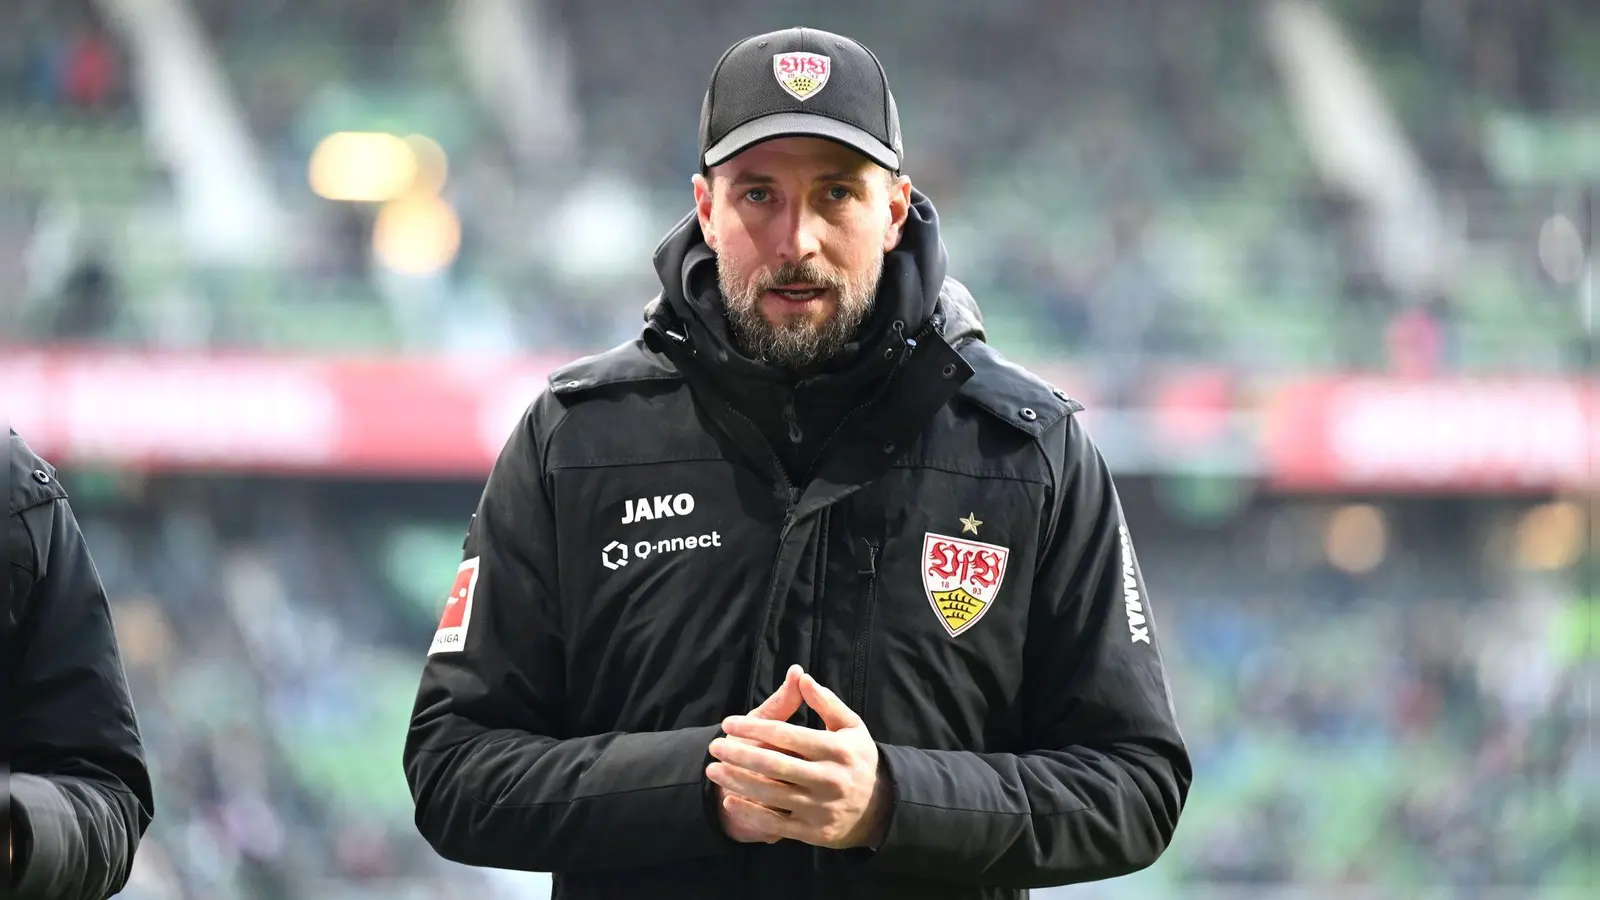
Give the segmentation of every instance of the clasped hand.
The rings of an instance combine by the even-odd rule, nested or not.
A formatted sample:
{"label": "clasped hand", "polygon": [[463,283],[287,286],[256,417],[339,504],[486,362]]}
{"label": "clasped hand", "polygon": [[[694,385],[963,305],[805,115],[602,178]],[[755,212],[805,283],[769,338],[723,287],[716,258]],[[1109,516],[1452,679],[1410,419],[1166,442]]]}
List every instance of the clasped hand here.
{"label": "clasped hand", "polygon": [[[722,725],[727,736],[712,741],[709,750],[716,760],[707,767],[707,777],[716,785],[723,828],[736,841],[755,843],[789,839],[832,849],[879,845],[888,818],[889,786],[880,776],[878,748],[860,716],[798,666],[790,667],[782,687],[748,715],[728,717]],[[787,723],[803,702],[817,712],[826,731]]]}

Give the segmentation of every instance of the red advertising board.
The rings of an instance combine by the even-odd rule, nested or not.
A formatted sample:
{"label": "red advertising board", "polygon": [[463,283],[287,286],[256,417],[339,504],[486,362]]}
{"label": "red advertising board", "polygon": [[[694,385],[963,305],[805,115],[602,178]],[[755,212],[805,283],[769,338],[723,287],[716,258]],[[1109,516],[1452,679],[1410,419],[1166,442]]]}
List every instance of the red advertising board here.
{"label": "red advertising board", "polygon": [[485,474],[520,414],[544,387],[547,374],[565,359],[461,360],[332,359],[242,355],[174,355],[34,352],[6,354],[0,365],[11,422],[39,452],[59,462],[105,462],[151,470],[206,470],[456,476]]}
{"label": "red advertising board", "polygon": [[1281,488],[1305,490],[1520,492],[1596,487],[1600,446],[1600,382],[1573,379],[1512,377],[1492,379],[1331,378],[1290,383],[1271,393],[1264,417],[1263,452],[1268,479]]}
{"label": "red advertising board", "polygon": [[[35,448],[58,463],[102,462],[152,471],[214,471],[479,478],[486,473],[520,415],[545,387],[547,375],[573,355],[492,359],[339,358],[244,354],[136,353],[26,349],[0,355],[0,383],[10,420]],[[1505,492],[1600,487],[1600,381],[1555,378],[1427,379],[1336,377],[1296,380],[1261,392],[1198,374],[1178,381],[1182,389],[1155,392],[1158,412],[1139,432],[1122,435],[1155,470],[1181,464],[1186,449],[1255,416],[1262,426],[1253,461],[1267,481],[1285,490]],[[1040,374],[1071,391],[1083,381],[1071,371],[1051,367]]]}

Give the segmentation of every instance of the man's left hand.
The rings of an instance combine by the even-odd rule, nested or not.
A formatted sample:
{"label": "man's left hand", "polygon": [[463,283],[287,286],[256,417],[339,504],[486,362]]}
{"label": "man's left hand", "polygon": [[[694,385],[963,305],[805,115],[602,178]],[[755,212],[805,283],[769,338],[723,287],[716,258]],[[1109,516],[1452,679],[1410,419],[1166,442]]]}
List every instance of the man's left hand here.
{"label": "man's left hand", "polygon": [[749,829],[830,849],[878,846],[887,826],[891,788],[880,774],[878,748],[860,716],[806,673],[800,679],[800,692],[807,705],[817,712],[826,730],[810,729],[778,721],[739,716],[727,718],[722,727],[729,736],[766,745],[719,739],[711,743],[710,752],[718,760],[707,768],[708,777],[723,789],[725,809]]}

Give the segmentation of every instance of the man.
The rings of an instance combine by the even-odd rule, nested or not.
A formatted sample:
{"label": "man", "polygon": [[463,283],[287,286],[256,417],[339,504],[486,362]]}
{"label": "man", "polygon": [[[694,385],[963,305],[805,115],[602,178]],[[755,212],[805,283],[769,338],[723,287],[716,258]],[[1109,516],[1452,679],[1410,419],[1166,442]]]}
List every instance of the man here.
{"label": "man", "polygon": [[1002,898],[1036,887],[1115,877],[1152,864],[1172,837],[1190,782],[1190,764],[1173,715],[1147,598],[1108,470],[1073,414],[1082,407],[987,347],[971,296],[947,276],[935,209],[904,177],[898,116],[878,59],[853,39],[793,28],[740,41],[717,63],[701,114],[702,172],[693,178],[695,207],[656,250],[662,293],[639,340],[560,369],[505,444],[468,531],[461,565],[423,674],[404,756],[420,831],[443,856],[472,865],[553,872],[557,898],[661,897]]}
{"label": "man", "polygon": [[30,900],[101,900],[119,892],[127,881],[137,847],[153,816],[152,792],[136,718],[116,643],[107,600],[82,534],[52,466],[37,457],[14,430],[10,432],[10,478],[7,540],[8,592],[0,612],[0,777],[0,786],[0,841],[6,844],[5,868],[0,874],[0,896]]}

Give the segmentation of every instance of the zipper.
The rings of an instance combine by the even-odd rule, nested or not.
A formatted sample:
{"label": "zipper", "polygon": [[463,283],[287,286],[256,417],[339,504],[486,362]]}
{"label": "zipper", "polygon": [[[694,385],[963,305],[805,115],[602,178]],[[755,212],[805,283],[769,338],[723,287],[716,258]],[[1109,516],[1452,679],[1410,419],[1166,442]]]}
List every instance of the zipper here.
{"label": "zipper", "polygon": [[[781,567],[784,545],[795,521],[795,514],[800,492],[788,475],[781,458],[760,428],[724,398],[723,407],[728,413],[746,424],[767,451],[779,484],[784,488],[786,506],[778,541],[778,552],[773,562],[766,591],[763,615],[757,635],[758,642],[766,634],[776,606],[777,577]],[[790,439],[797,444],[804,438],[797,421],[792,394],[784,410],[784,417],[788,422]],[[759,702],[756,666],[752,664],[747,685],[747,697],[753,703]],[[686,336],[680,336],[671,331],[664,332],[685,347],[691,356],[696,355],[695,349]]]}
{"label": "zipper", "polygon": [[[799,492],[786,472],[781,459],[770,442],[766,440],[760,429],[751,419],[740,412],[729,402],[723,400],[724,408],[733,416],[746,423],[761,442],[763,447],[767,450],[780,485],[784,488],[788,506],[785,521],[785,533],[790,522],[795,505],[799,498]],[[791,424],[791,436],[797,431],[797,426]]]}
{"label": "zipper", "polygon": [[[825,591],[818,591],[813,606],[811,638],[811,650],[807,671],[818,677],[822,642],[820,638],[824,618],[822,605]],[[818,560],[816,568],[822,573],[817,583],[825,586],[826,572],[826,542],[827,538],[826,518],[821,525],[823,532],[818,538],[817,545],[822,558]],[[808,719],[815,719],[814,712],[808,709]]]}
{"label": "zipper", "polygon": [[[724,401],[723,405],[729,414],[746,423],[768,451],[780,485],[785,489],[786,509],[778,540],[778,552],[773,562],[766,591],[762,620],[756,633],[758,642],[763,639],[769,627],[776,603],[777,578],[781,567],[784,545],[795,521],[796,504],[800,493],[785,471],[781,458],[753,421],[733,407],[731,403]],[[758,667],[752,664],[747,687],[747,697],[752,703],[759,702],[757,679]]]}
{"label": "zipper", "polygon": [[[811,649],[807,671],[815,677],[819,677],[822,646],[823,642],[821,638],[824,618],[823,606],[826,596],[826,590],[818,590],[814,599],[811,634]],[[815,568],[820,574],[816,583],[826,586],[826,578],[828,537],[828,517],[825,513],[820,525],[821,533],[818,537],[819,558]],[[822,724],[816,712],[807,705],[804,710],[804,724],[808,727],[821,728]]]}
{"label": "zipper", "polygon": [[[807,480],[819,462],[824,459],[828,448],[858,414],[877,403],[891,388],[897,375],[910,358],[917,344],[935,328],[931,320],[915,337],[906,341],[907,349],[884,379],[882,386],[867,399],[857,405],[846,414],[819,447],[805,473]],[[877,547],[869,543],[868,571],[869,579],[866,613],[867,626],[862,633],[858,634],[854,655],[854,664],[857,671],[863,674],[852,687],[852,709],[860,712],[865,690],[865,673],[863,669],[870,646],[870,625],[875,598]],[[821,596],[813,609],[812,672],[816,668],[821,622]],[[808,724],[813,722],[816,714],[808,708],[806,714]]]}
{"label": "zipper", "polygon": [[878,545],[868,542],[867,568],[860,573],[868,576],[861,626],[856,636],[853,665],[856,677],[852,686],[850,708],[860,715],[865,715],[866,690],[869,672],[868,667],[876,599]]}
{"label": "zipper", "polygon": [[[789,477],[777,452],[758,426],[725,399],[722,406],[733,416],[747,424],[768,451],[780,484],[785,488],[787,506],[779,537],[779,546],[767,587],[763,615],[757,635],[758,642],[764,637],[770,625],[776,604],[777,577],[781,567],[784,545],[795,521],[795,514],[800,492]],[[914,338],[905,340],[906,349],[884,380],[882,386],[868,399],[857,405],[848,412],[819,447],[805,474],[808,478],[831,444],[856,416],[885,396],[900,371],[910,359],[917,345],[938,328],[938,317],[934,316],[927,322]],[[800,431],[795,417],[792,395],[784,409],[784,417],[789,422],[789,436],[798,443]],[[746,695],[753,702],[758,702],[757,667],[752,664]],[[874,570],[876,548],[869,554]],[[858,636],[857,656],[864,653]],[[875,589],[875,577],[869,584],[869,589]],[[816,643],[813,639],[813,657],[816,651]],[[869,617],[872,598],[869,594]],[[814,621],[814,628],[821,624]]]}
{"label": "zipper", "polygon": [[854,407],[843,417],[835,428],[818,448],[806,470],[805,475],[808,480],[817,465],[824,457],[826,451],[833,441],[844,429],[857,414],[875,403],[882,393],[881,391],[874,394],[872,398]]}

